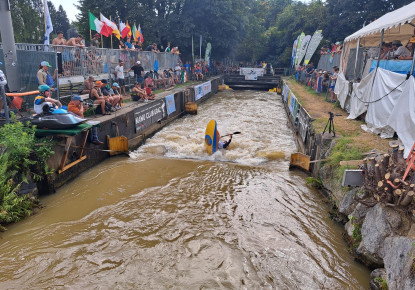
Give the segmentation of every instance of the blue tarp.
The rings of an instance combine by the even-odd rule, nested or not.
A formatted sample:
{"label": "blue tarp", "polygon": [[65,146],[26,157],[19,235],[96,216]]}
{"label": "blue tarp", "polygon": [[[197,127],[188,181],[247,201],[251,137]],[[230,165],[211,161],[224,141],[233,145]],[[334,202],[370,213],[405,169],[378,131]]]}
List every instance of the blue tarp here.
{"label": "blue tarp", "polygon": [[[412,64],[412,60],[381,60],[379,64],[379,67],[387,70],[402,74],[406,74],[410,72]],[[373,60],[371,65],[370,72],[374,70],[376,68],[377,64],[378,61],[374,60]]]}

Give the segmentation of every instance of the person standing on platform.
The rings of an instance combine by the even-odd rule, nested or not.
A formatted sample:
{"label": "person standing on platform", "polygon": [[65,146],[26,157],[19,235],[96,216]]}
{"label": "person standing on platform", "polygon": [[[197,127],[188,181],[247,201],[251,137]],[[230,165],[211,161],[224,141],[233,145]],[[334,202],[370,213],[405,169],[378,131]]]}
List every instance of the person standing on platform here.
{"label": "person standing on platform", "polygon": [[143,78],[141,74],[145,71],[144,70],[142,66],[140,61],[137,61],[131,68],[126,71],[126,73],[128,73],[132,70],[134,71],[135,79],[136,77],[136,82],[141,84],[142,82],[143,84]]}
{"label": "person standing on platform", "polygon": [[117,79],[119,85],[121,89],[120,88],[120,93],[123,95],[125,95],[125,83],[124,70],[124,66],[123,68],[124,62],[121,60],[119,60],[119,64],[115,67],[115,71],[114,73]]}

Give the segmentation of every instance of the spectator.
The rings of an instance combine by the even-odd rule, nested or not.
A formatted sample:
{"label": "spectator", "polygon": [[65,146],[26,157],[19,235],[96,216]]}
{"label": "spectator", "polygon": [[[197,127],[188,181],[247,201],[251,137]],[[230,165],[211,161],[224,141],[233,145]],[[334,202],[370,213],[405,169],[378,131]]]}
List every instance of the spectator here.
{"label": "spectator", "polygon": [[135,79],[136,77],[136,82],[141,83],[143,82],[143,77],[141,75],[142,72],[144,72],[144,70],[142,66],[140,61],[137,61],[130,69],[125,72],[129,73],[132,69],[134,71]]}
{"label": "spectator", "polygon": [[408,42],[406,46],[406,47],[410,53],[410,55],[408,56],[399,56],[399,59],[402,60],[412,60],[413,58],[414,49],[413,46],[414,48],[414,43]]}
{"label": "spectator", "polygon": [[132,42],[132,46],[131,50],[135,50],[133,51],[137,50],[136,42],[134,39]]}
{"label": "spectator", "polygon": [[330,95],[330,102],[334,103],[337,99],[337,97],[334,92],[335,87],[337,78],[338,77],[339,69],[336,65],[334,68],[333,66],[333,73],[331,77],[330,75],[330,80],[331,80],[329,89]]}
{"label": "spectator", "polygon": [[66,45],[66,41],[64,37],[64,35],[62,31],[58,31],[57,33],[57,37],[53,39],[52,44],[55,45]]}
{"label": "spectator", "polygon": [[59,100],[56,100],[51,97],[51,90],[49,86],[45,85],[40,85],[38,89],[40,94],[40,95],[35,98],[34,101],[34,110],[36,114],[42,114],[51,110],[57,107],[61,108],[63,106],[62,105]]}
{"label": "spectator", "polygon": [[142,45],[141,41],[138,41],[137,43],[136,50],[139,51],[143,51],[142,46]]}
{"label": "spectator", "polygon": [[101,88],[103,85],[104,84],[100,81],[96,81],[92,90],[90,91],[89,98],[94,101],[94,104],[96,104],[100,106],[102,115],[110,115],[111,113],[106,111],[106,103],[105,99],[102,94],[101,89]]}
{"label": "spectator", "polygon": [[139,83],[135,83],[134,87],[133,87],[131,96],[133,100],[134,101],[138,101],[140,99],[144,100],[147,99],[146,91],[145,90],[141,88],[141,84]]}
{"label": "spectator", "polygon": [[128,40],[124,43],[126,47],[126,50],[133,50],[131,42],[131,40],[128,36],[127,39]]}
{"label": "spectator", "polygon": [[144,78],[144,83],[147,88],[149,86],[154,87],[154,81],[152,77],[152,72],[151,70],[148,74],[147,72]]}
{"label": "spectator", "polygon": [[151,85],[144,87],[144,84],[142,84],[141,87],[142,89],[145,88],[146,95],[146,99],[143,101],[147,102],[149,100],[153,100],[155,99],[155,95],[152,91],[152,85]]}
{"label": "spectator", "polygon": [[120,38],[119,49],[122,50],[126,50],[127,48],[123,40],[121,39]]}
{"label": "spectator", "polygon": [[170,53],[171,52],[170,43],[169,41],[165,50],[166,53]]}
{"label": "spectator", "polygon": [[93,47],[99,48],[100,47],[100,43],[99,39],[100,35],[97,33],[96,33],[91,41],[90,46]]}
{"label": "spectator", "polygon": [[182,69],[179,63],[177,63],[174,69],[175,75],[176,79],[177,77],[177,82],[175,83],[178,83],[180,81],[181,77],[181,71]]}
{"label": "spectator", "polygon": [[42,61],[39,67],[39,69],[37,73],[37,78],[39,86],[40,85],[48,85],[53,92],[56,90],[52,87],[56,84],[55,83],[56,78],[58,70],[57,67],[54,72],[54,74],[52,77],[48,72],[48,71],[51,66],[47,61]]}
{"label": "spectator", "polygon": [[90,92],[94,86],[94,78],[93,76],[89,76],[84,82],[79,91],[80,94],[89,94]]}
{"label": "spectator", "polygon": [[117,81],[121,88],[122,94],[125,95],[125,81],[124,70],[124,66],[123,68],[124,62],[121,60],[119,60],[119,64],[115,67],[115,73],[114,71],[115,76],[117,79]]}
{"label": "spectator", "polygon": [[120,93],[120,87],[118,83],[114,82],[112,85],[112,90],[110,90],[110,93],[114,100],[114,108],[118,110],[122,108],[122,105],[123,99]]}
{"label": "spectator", "polygon": [[158,48],[157,49],[157,45],[158,44],[154,43],[153,44],[148,46],[146,49],[146,51],[159,52],[160,52]]}
{"label": "spectator", "polygon": [[402,56],[402,57],[406,57],[410,56],[410,53],[408,49],[402,45],[401,41],[397,40],[396,40],[392,42],[393,56],[396,60],[397,59]]}
{"label": "spectator", "polygon": [[[83,102],[82,98],[78,95],[74,95],[68,105],[68,107],[67,111],[82,118],[84,118],[84,112],[87,108],[88,110],[88,105],[83,103]],[[98,137],[97,131],[97,127],[92,127],[91,130],[92,137],[90,142],[96,145],[100,145],[105,144],[99,140]]]}
{"label": "spectator", "polygon": [[111,111],[115,111],[115,104],[118,103],[118,99],[115,98],[111,93],[111,89],[106,79],[102,79],[101,82],[102,83],[101,90],[102,94],[106,101],[107,102],[113,107],[113,110]]}
{"label": "spectator", "polygon": [[382,46],[382,50],[381,59],[383,60],[387,60],[393,58],[392,45],[391,43],[383,43]]}
{"label": "spectator", "polygon": [[84,48],[85,46],[82,41],[83,40],[83,36],[81,35],[76,35],[78,36],[74,38],[70,38],[67,42],[66,45],[68,46],[72,46],[77,47]]}

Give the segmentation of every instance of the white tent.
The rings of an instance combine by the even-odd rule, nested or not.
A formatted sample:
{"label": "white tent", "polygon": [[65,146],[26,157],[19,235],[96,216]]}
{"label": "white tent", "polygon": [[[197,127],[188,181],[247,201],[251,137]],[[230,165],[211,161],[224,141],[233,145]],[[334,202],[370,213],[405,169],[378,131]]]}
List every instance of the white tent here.
{"label": "white tent", "polygon": [[365,47],[377,47],[379,46],[382,30],[384,30],[383,40],[386,42],[391,42],[395,40],[400,40],[405,45],[414,33],[415,21],[415,1],[400,8],[384,15],[351,35],[345,38],[344,42],[343,59],[342,57],[341,67],[342,71],[346,72],[347,61],[350,49],[359,47],[359,45]]}

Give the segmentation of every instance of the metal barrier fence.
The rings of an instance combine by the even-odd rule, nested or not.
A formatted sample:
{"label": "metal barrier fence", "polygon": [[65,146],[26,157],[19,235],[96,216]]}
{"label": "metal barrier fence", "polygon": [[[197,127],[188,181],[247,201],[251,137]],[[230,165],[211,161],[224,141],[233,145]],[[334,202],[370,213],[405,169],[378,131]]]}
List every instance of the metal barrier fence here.
{"label": "metal barrier fence", "polygon": [[337,54],[336,52],[332,58],[332,55],[330,54],[321,55],[317,67],[317,69],[325,71],[332,72],[334,66],[339,66],[340,64],[341,54]]}
{"label": "metal barrier fence", "polygon": [[[35,89],[37,85],[36,75],[40,62],[44,60],[48,61],[52,66],[51,75],[55,68],[59,67],[59,75],[62,77],[72,77],[81,76],[85,78],[88,75],[110,74],[118,64],[119,59],[125,62],[124,69],[126,70],[132,66],[135,62],[140,61],[145,71],[153,70],[156,59],[158,63],[159,70],[174,68],[179,61],[179,57],[177,54],[165,53],[157,53],[145,51],[131,51],[115,49],[102,49],[94,47],[80,48],[81,47],[60,46],[37,44],[16,43],[19,71],[21,74],[21,87],[27,90]],[[3,58],[3,52],[0,55],[0,62]],[[0,68],[4,70],[4,66]]]}

